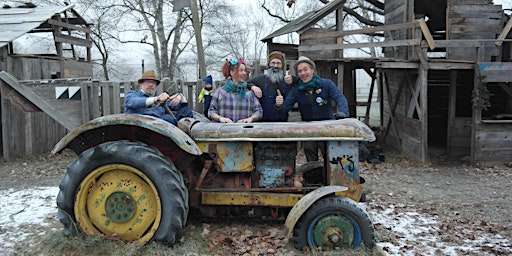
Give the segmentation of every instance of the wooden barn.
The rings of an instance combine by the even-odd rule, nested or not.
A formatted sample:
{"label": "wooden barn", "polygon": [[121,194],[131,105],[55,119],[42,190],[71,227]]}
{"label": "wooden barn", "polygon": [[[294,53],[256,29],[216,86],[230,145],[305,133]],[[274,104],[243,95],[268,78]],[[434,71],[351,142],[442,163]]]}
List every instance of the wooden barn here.
{"label": "wooden barn", "polygon": [[[0,11],[0,70],[1,75],[0,92],[1,120],[0,155],[7,160],[23,156],[46,152],[73,127],[80,122],[69,121],[69,109],[60,103],[73,100],[69,99],[58,102],[53,106],[41,98],[57,99],[56,95],[55,84],[63,83],[58,87],[77,86],[79,81],[90,80],[92,76],[90,25],[70,6],[48,6],[44,7],[36,6],[30,3],[25,3],[18,6],[4,6]],[[47,39],[53,47],[44,52],[28,54],[17,50],[21,47],[16,41],[32,37],[39,37],[41,42]],[[33,51],[46,48],[35,45]]]}
{"label": "wooden barn", "polygon": [[[431,162],[434,154],[447,154],[450,159],[474,162],[506,162],[512,159],[512,38],[511,34],[512,20],[499,5],[494,5],[486,0],[384,0],[385,21],[383,25],[348,31],[343,30],[343,0],[335,0],[318,9],[311,11],[262,39],[267,45],[268,52],[278,50],[286,53],[288,67],[292,67],[298,56],[307,56],[315,61],[319,75],[334,81],[347,97],[351,116],[356,116],[356,70],[363,69],[372,77],[371,88],[379,90],[381,117],[379,143],[397,149],[405,155],[421,162]],[[348,58],[343,55],[349,48],[377,48],[383,51],[385,57],[373,58]],[[351,35],[374,35],[381,34],[384,40],[377,42],[344,43],[342,38]],[[274,42],[274,38],[293,32],[299,33],[299,45],[282,44]],[[313,25],[331,13],[335,14],[337,24],[335,29],[318,28]],[[365,106],[372,104],[371,93]],[[368,123],[368,110],[363,118]]]}

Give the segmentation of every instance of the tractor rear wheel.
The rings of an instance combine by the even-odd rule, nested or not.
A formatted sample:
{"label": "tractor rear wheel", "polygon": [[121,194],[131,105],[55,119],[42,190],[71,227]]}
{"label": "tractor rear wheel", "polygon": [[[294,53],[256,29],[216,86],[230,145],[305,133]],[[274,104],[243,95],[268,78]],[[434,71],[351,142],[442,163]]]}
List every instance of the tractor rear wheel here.
{"label": "tractor rear wheel", "polygon": [[79,230],[90,236],[107,237],[143,245],[150,241],[157,241],[169,244],[175,244],[178,233],[185,224],[188,213],[188,191],[185,186],[182,174],[175,167],[173,163],[169,161],[157,150],[139,142],[115,141],[101,144],[85,151],[74,161],[70,164],[59,186],[60,190],[57,198],[58,212],[58,218],[64,224],[64,235],[74,234]]}
{"label": "tractor rear wheel", "polygon": [[356,202],[348,198],[337,196],[333,196],[321,199],[314,203],[299,220],[294,229],[293,235],[294,247],[301,250],[306,247],[313,248],[333,249],[342,248],[355,248],[360,247],[363,243],[366,248],[372,248],[374,244],[374,228],[368,215]]}

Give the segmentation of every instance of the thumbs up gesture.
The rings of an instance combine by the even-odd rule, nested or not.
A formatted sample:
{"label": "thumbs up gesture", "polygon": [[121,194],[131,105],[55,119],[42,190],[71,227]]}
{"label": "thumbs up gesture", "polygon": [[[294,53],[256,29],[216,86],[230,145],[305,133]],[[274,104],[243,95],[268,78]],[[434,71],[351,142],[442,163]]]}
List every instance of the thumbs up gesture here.
{"label": "thumbs up gesture", "polygon": [[291,73],[291,71],[289,70],[287,70],[284,79],[287,84],[291,84],[293,83],[293,79]]}
{"label": "thumbs up gesture", "polygon": [[276,103],[275,103],[277,107],[279,107],[283,104],[284,100],[284,99],[279,89],[277,89],[277,90]]}

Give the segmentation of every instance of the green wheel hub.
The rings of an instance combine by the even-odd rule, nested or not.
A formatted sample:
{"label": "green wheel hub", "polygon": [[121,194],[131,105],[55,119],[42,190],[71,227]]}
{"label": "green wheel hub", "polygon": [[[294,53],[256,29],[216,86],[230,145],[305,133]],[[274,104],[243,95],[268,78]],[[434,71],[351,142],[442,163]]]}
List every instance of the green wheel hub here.
{"label": "green wheel hub", "polygon": [[116,192],[109,195],[105,203],[105,210],[108,217],[114,222],[119,223],[123,223],[129,221],[134,215],[137,208],[136,202],[131,198],[129,194],[122,192]]}
{"label": "green wheel hub", "polygon": [[315,243],[321,247],[349,247],[354,239],[354,230],[352,225],[350,221],[341,216],[331,215],[320,219],[315,226],[312,231],[312,236]]}

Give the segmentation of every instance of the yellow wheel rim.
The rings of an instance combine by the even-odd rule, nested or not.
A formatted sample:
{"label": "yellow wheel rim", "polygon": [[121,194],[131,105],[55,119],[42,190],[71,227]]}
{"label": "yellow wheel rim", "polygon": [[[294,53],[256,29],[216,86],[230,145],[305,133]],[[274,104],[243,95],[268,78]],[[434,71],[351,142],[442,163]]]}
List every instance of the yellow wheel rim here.
{"label": "yellow wheel rim", "polygon": [[100,167],[91,172],[81,183],[77,193],[74,208],[77,225],[89,236],[104,236],[120,239],[124,241],[133,241],[144,246],[154,235],[159,226],[161,218],[161,203],[157,190],[149,178],[137,169],[126,165],[118,164],[113,164]]}

